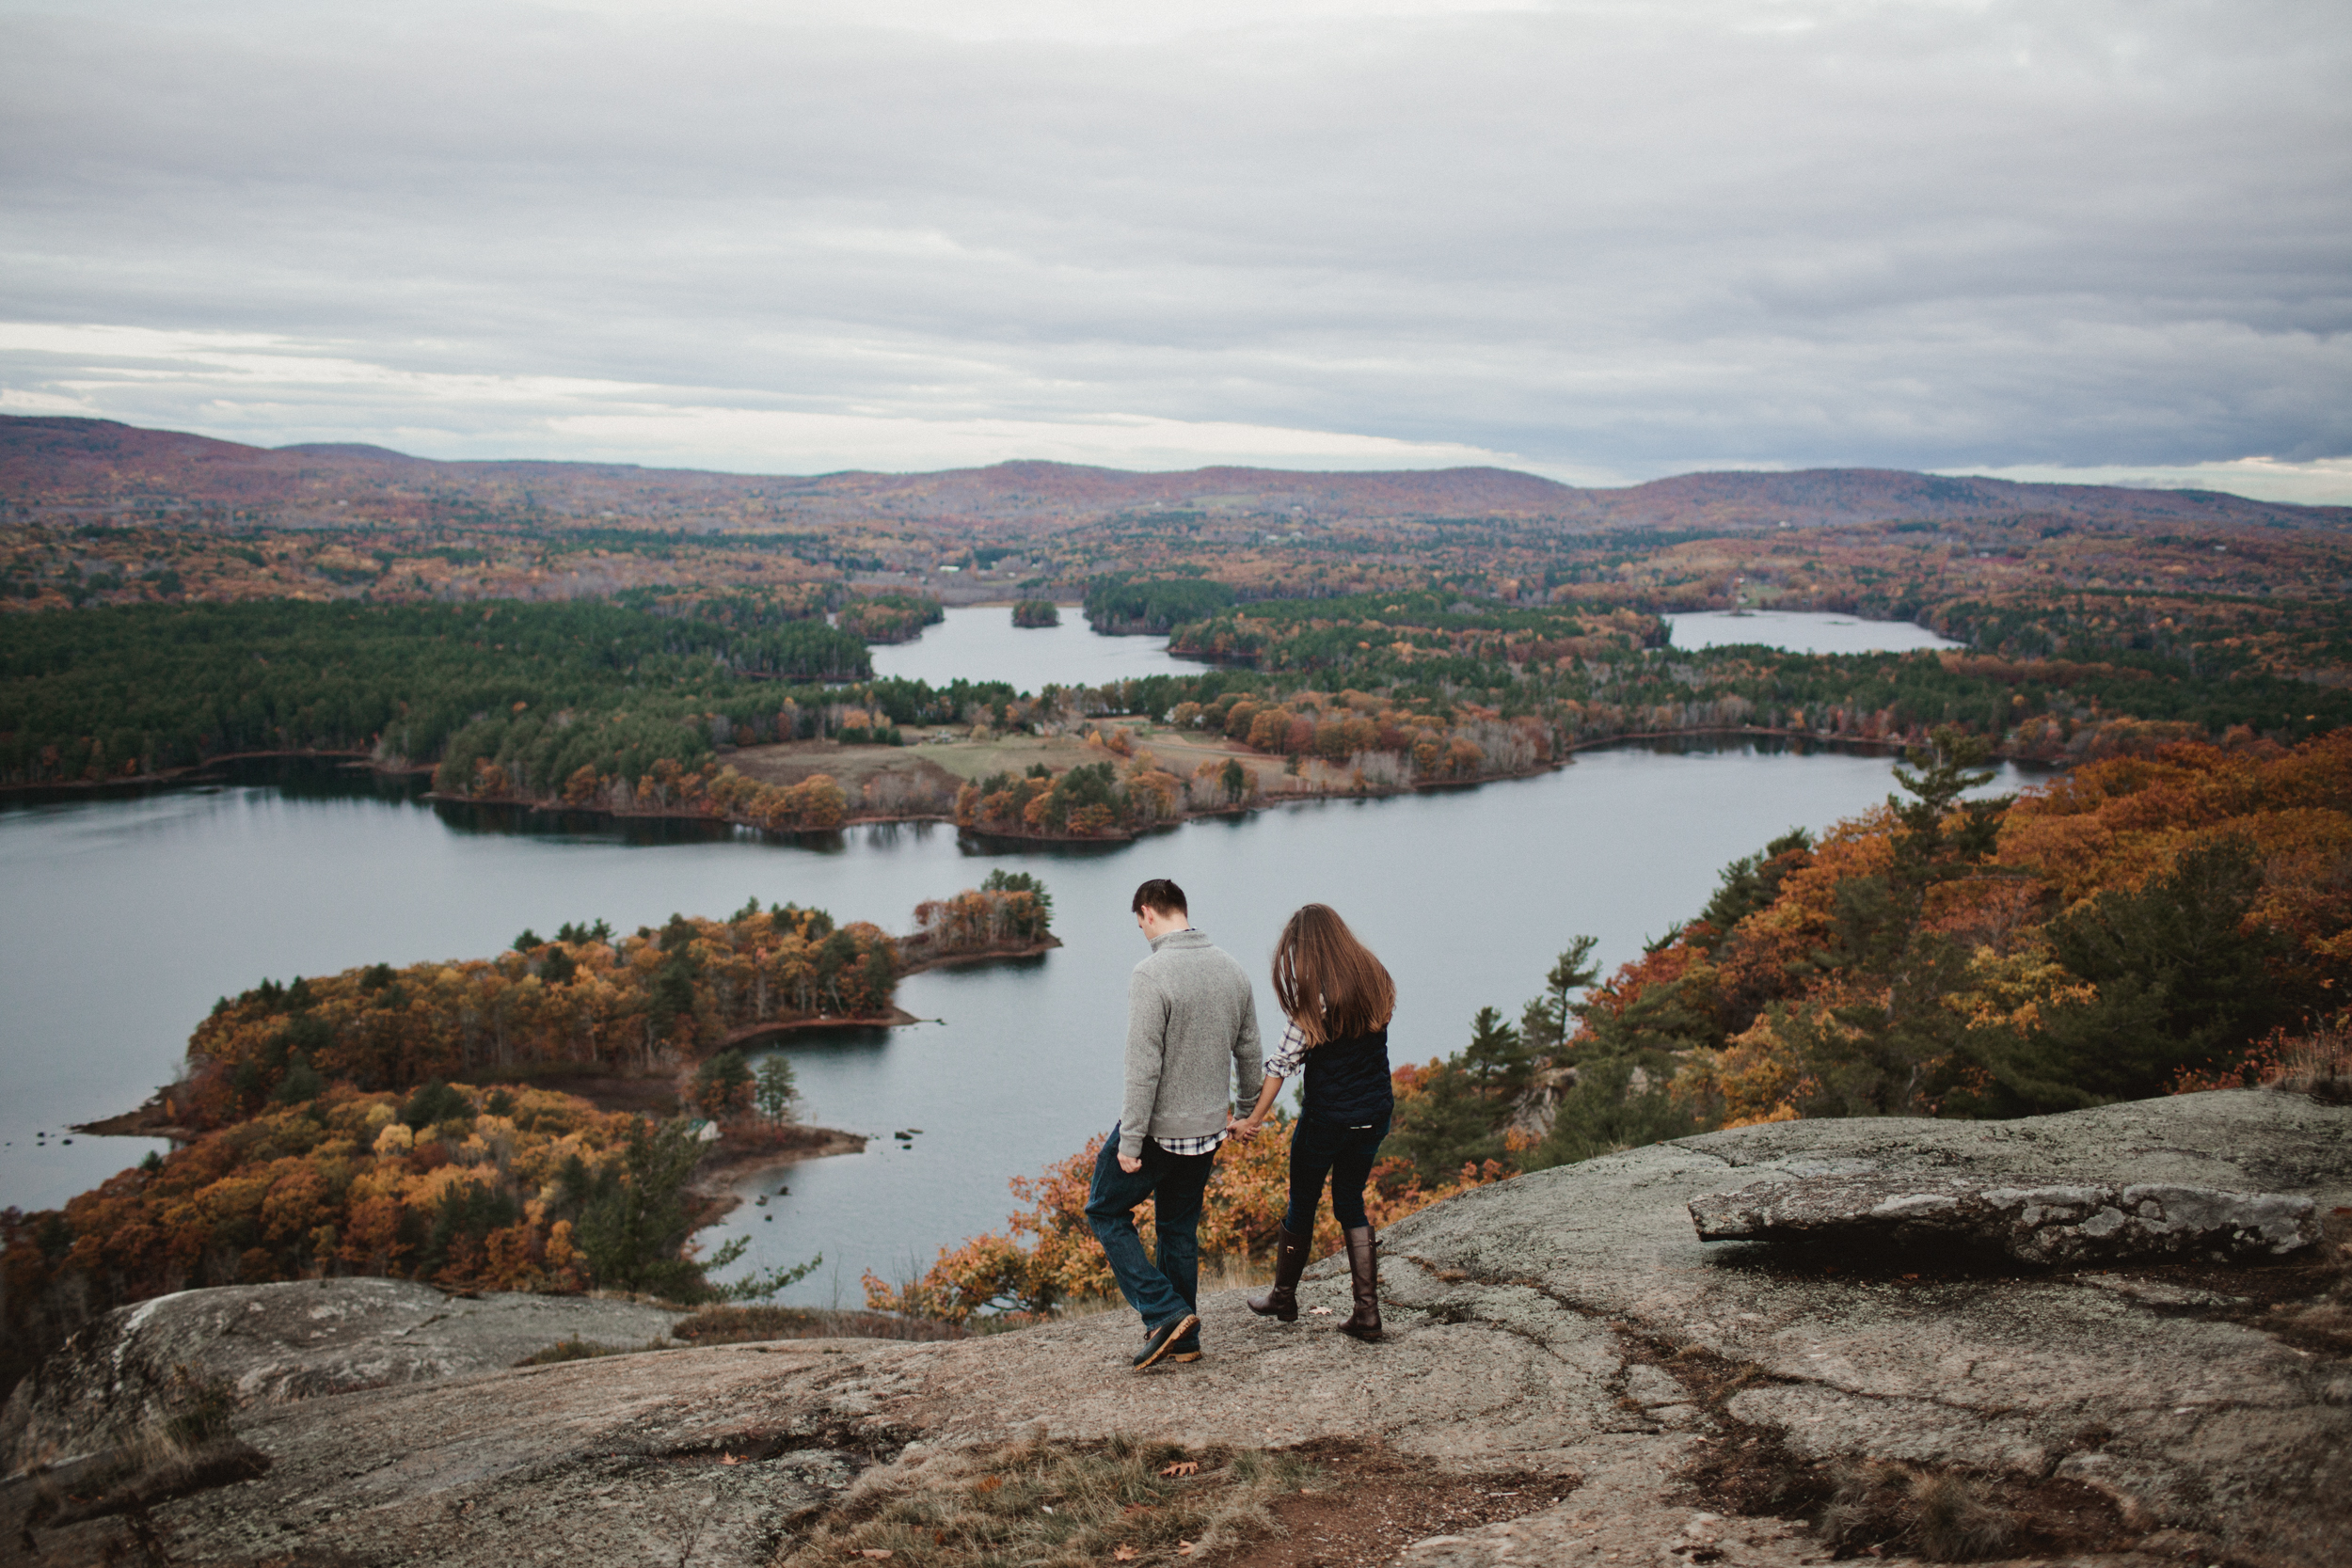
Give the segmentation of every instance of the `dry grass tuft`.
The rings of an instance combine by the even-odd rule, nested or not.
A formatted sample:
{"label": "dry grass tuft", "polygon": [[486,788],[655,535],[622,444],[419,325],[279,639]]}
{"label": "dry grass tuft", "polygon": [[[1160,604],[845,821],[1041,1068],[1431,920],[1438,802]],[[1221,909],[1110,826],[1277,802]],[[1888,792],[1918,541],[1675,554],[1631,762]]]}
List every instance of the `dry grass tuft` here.
{"label": "dry grass tuft", "polygon": [[1840,1555],[1895,1548],[1938,1562],[1975,1560],[2003,1555],[2016,1535],[2015,1521],[1980,1482],[1961,1474],[1924,1470],[1902,1465],[1867,1462],[1839,1467],[1835,1476],[1835,1491],[1816,1528],[1822,1541]]}
{"label": "dry grass tuft", "polygon": [[1294,1456],[1218,1447],[1193,1449],[1120,1436],[1104,1444],[1079,1445],[1036,1440],[930,1454],[866,1473],[834,1514],[780,1550],[775,1568],[833,1568],[846,1560],[876,1560],[884,1552],[894,1568],[1077,1568],[1116,1561],[1140,1568],[1170,1568],[1280,1530],[1268,1502],[1320,1479],[1314,1465]]}
{"label": "dry grass tuft", "polygon": [[139,1514],[163,1500],[259,1476],[269,1468],[266,1457],[233,1436],[230,1427],[236,1402],[228,1384],[178,1368],[160,1402],[127,1441],[90,1461],[69,1466],[68,1473],[35,1470],[36,1500],[24,1520],[28,1527],[54,1528],[108,1515]]}
{"label": "dry grass tuft", "polygon": [[814,1309],[768,1305],[738,1305],[705,1307],[672,1326],[673,1338],[700,1346],[780,1339],[854,1338],[929,1341],[966,1338],[968,1331],[953,1323],[877,1312]]}
{"label": "dry grass tuft", "polygon": [[573,1338],[557,1341],[516,1362],[516,1369],[562,1363],[612,1355],[679,1348],[667,1340],[657,1339],[641,1346],[621,1346]]}
{"label": "dry grass tuft", "polygon": [[641,1346],[610,1345],[575,1338],[560,1340],[515,1363],[519,1369],[617,1354],[788,1339],[855,1338],[927,1341],[967,1338],[969,1331],[956,1324],[866,1311],[849,1312],[764,1305],[707,1307],[677,1322],[667,1338],[651,1340]]}
{"label": "dry grass tuft", "polygon": [[2352,1104],[2352,1026],[2341,1013],[2303,1037],[2277,1038],[2263,1082],[2265,1086],[2307,1095],[2330,1104]]}

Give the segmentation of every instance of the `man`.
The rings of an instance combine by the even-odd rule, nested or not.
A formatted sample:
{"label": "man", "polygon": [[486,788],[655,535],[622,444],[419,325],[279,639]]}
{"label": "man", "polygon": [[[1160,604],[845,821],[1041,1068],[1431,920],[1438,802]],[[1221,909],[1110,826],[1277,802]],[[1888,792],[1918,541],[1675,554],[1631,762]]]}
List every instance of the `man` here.
{"label": "man", "polygon": [[[1086,1212],[1126,1301],[1143,1318],[1146,1340],[1132,1363],[1139,1370],[1162,1360],[1199,1360],[1197,1228],[1212,1164],[1236,1108],[1253,1105],[1262,1082],[1262,1054],[1251,985],[1241,966],[1190,926],[1184,892],[1169,879],[1154,879],[1137,888],[1130,906],[1152,951],[1132,973],[1122,1114],[1097,1159]],[[1155,1202],[1156,1262],[1146,1255],[1132,1212],[1148,1198]],[[1230,1091],[1237,1074],[1238,1099]]]}

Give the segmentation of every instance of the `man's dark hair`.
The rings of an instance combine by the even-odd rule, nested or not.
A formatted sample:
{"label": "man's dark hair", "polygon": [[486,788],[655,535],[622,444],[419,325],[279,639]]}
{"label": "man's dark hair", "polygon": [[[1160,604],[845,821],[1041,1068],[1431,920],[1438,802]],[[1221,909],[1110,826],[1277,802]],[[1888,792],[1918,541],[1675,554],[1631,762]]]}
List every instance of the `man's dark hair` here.
{"label": "man's dark hair", "polygon": [[1188,915],[1188,905],[1184,892],[1175,882],[1167,879],[1152,879],[1142,883],[1136,891],[1131,905],[1131,911],[1140,914],[1147,907],[1162,914]]}

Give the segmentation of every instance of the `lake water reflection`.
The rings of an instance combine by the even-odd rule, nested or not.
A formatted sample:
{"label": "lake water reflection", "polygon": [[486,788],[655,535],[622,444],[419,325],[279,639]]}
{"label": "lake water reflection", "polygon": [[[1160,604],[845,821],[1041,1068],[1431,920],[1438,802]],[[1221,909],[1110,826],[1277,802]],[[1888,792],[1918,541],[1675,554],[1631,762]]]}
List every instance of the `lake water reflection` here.
{"label": "lake water reflection", "polygon": [[[1139,879],[1170,875],[1191,891],[1200,926],[1258,973],[1288,911],[1311,898],[1340,907],[1397,973],[1403,993],[1395,1031],[1399,1059],[1458,1050],[1479,1005],[1517,1009],[1570,936],[1591,931],[1612,965],[1701,905],[1723,864],[1795,824],[1819,828],[1881,800],[1891,786],[1885,757],[1740,747],[1587,752],[1563,771],[1469,791],[1287,807],[1243,819],[1197,822],[1124,847],[1061,852],[976,844],[941,826],[868,829],[809,844],[703,828],[628,830],[436,808],[361,785],[301,792],[257,784],[0,811],[0,1204],[51,1207],[139,1157],[139,1143],[83,1137],[58,1148],[62,1125],[128,1108],[167,1076],[211,1002],[262,978],[497,952],[521,928],[605,916],[624,930],[683,911],[721,915],[755,895],[903,927],[915,901],[972,885],[994,865],[1038,872],[1051,887],[1065,947],[1029,964],[917,974],[901,989],[906,1008],[936,1022],[792,1043],[810,1119],[883,1136],[867,1152],[789,1168],[790,1196],[737,1211],[725,1229],[752,1236],[756,1265],[827,1257],[795,1300],[856,1302],[863,1269],[900,1277],[1010,1212],[1007,1182],[1073,1150],[1117,1115],[1126,973],[1144,952],[1126,908]],[[903,1149],[886,1135],[906,1127],[924,1130]]]}
{"label": "lake water reflection", "polygon": [[1803,653],[1840,654],[1949,648],[1963,646],[1912,623],[1867,620],[1835,613],[1760,610],[1673,613],[1663,616],[1670,626],[1672,646],[1688,650],[1747,643]]}
{"label": "lake water reflection", "polygon": [[871,648],[875,674],[946,684],[958,678],[976,681],[1003,680],[1021,691],[1034,692],[1046,684],[1083,680],[1089,685],[1162,673],[1198,673],[1211,666],[1168,654],[1166,637],[1107,637],[1093,632],[1075,607],[1064,605],[1059,625],[1047,629],[1013,626],[1008,606],[947,608],[943,624],[930,626],[914,642]]}

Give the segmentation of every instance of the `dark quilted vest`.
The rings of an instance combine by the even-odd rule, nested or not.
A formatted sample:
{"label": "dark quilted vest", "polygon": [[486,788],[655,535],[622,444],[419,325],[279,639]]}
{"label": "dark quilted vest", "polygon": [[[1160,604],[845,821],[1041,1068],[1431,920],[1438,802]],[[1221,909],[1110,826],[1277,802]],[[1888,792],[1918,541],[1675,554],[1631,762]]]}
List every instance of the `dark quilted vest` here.
{"label": "dark quilted vest", "polygon": [[1383,1027],[1359,1036],[1327,1041],[1307,1053],[1304,1069],[1303,1117],[1318,1122],[1345,1126],[1374,1125],[1389,1117],[1393,1110],[1393,1093],[1387,1055],[1388,1031]]}

